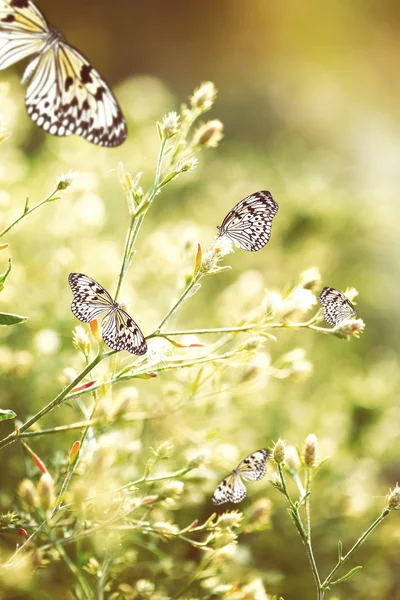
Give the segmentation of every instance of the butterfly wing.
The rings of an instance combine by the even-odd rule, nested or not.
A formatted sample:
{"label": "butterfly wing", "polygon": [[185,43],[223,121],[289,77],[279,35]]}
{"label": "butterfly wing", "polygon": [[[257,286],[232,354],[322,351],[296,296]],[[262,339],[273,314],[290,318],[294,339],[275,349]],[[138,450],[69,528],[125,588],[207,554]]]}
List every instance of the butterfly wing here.
{"label": "butterfly wing", "polygon": [[246,481],[253,481],[261,479],[266,474],[267,466],[267,461],[269,457],[270,453],[267,449],[260,449],[246,457],[238,466],[237,470],[241,477]]}
{"label": "butterfly wing", "polygon": [[215,506],[227,502],[239,503],[241,501],[246,497],[247,491],[243,483],[239,474],[235,471],[222,480],[222,481],[218,486],[213,494],[212,501]]}
{"label": "butterfly wing", "polygon": [[114,303],[111,297],[108,293],[101,285],[91,278],[83,274],[77,273],[70,273],[68,279],[74,298],[71,307],[73,314],[80,320],[84,322],[89,322],[101,317],[113,310]]}
{"label": "butterfly wing", "polygon": [[278,205],[274,200],[269,191],[261,191],[247,197],[239,202],[228,214],[220,227],[220,236],[226,235],[238,247],[250,251],[255,251],[259,250],[266,245],[270,238],[271,232],[272,220],[278,210]]}
{"label": "butterfly wing", "polygon": [[67,131],[83,137],[90,142],[102,146],[114,147],[120,145],[126,139],[127,131],[126,124],[119,105],[112,92],[96,70],[92,66],[75,48],[61,42],[56,46],[57,62],[58,90],[61,97],[57,110],[57,116]]}
{"label": "butterfly wing", "polygon": [[322,307],[325,320],[332,326],[337,326],[352,316],[356,314],[354,306],[346,296],[336,289],[329,287],[324,287],[319,296],[319,299]]}
{"label": "butterfly wing", "polygon": [[39,53],[45,47],[50,30],[44,17],[40,10],[29,0],[0,0],[0,69],[4,69],[17,62],[35,53]]}
{"label": "butterfly wing", "polygon": [[126,350],[132,354],[141,355],[147,353],[147,345],[143,334],[138,326],[126,311],[118,307],[104,317],[102,324],[102,335],[105,343],[114,350]]}

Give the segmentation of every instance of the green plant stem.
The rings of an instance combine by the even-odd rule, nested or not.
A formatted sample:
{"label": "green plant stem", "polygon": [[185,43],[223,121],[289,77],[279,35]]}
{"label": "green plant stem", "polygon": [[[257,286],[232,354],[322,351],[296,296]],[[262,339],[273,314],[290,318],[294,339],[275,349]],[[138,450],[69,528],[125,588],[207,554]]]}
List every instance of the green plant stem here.
{"label": "green plant stem", "polygon": [[18,440],[19,434],[25,431],[45,415],[63,402],[63,401],[74,388],[83,380],[86,375],[92,371],[94,367],[98,365],[101,361],[115,353],[115,351],[114,350],[104,353],[99,352],[95,358],[83,369],[71,383],[67,386],[50,402],[37,413],[22,425],[18,429],[7,436],[0,441],[0,449]]}
{"label": "green plant stem", "polygon": [[321,589],[323,593],[328,589],[330,585],[334,585],[336,583],[332,579],[338,571],[342,566],[363,543],[366,539],[379,524],[387,517],[390,512],[389,508],[385,508],[379,516],[371,525],[361,536],[353,546],[338,562],[334,568],[329,574],[321,585]]}
{"label": "green plant stem", "polygon": [[307,496],[305,500],[306,524],[306,531],[308,539],[311,540],[311,525],[310,502],[310,495],[312,480],[312,469],[307,468],[305,478],[305,492]]}
{"label": "green plant stem", "polygon": [[[167,143],[164,138],[161,142],[157,164],[154,182],[148,198],[145,198],[136,211],[131,214],[130,224],[126,238],[122,262],[118,279],[117,286],[114,298],[115,303],[117,300],[121,287],[132,253],[135,242],[148,209],[157,194],[162,170],[162,165]],[[138,214],[143,210],[143,214]]]}
{"label": "green plant stem", "polygon": [[172,307],[166,314],[162,320],[161,320],[156,329],[147,339],[159,335],[163,326],[169,319],[174,313],[190,292],[202,277],[202,274],[199,272],[192,280],[189,284],[184,290],[181,295]]}
{"label": "green plant stem", "polygon": [[321,586],[321,583],[319,574],[312,548],[311,539],[308,535],[301,518],[298,504],[293,503],[288,493],[282,467],[279,463],[278,465],[278,470],[283,491],[284,494],[289,504],[291,510],[295,517],[293,520],[305,546],[311,569],[317,590],[317,600],[323,600],[324,593]]}
{"label": "green plant stem", "polygon": [[83,593],[88,600],[92,600],[93,595],[89,586],[82,574],[80,570],[70,558],[60,543],[55,542],[54,545],[61,557],[70,569],[76,578],[79,583]]}
{"label": "green plant stem", "polygon": [[46,198],[27,210],[26,210],[10,225],[4,229],[0,233],[0,239],[6,234],[16,225],[22,220],[26,217],[31,214],[42,206],[46,203],[52,200],[57,200],[54,197],[58,190],[58,185],[51,193],[50,195],[46,197]]}

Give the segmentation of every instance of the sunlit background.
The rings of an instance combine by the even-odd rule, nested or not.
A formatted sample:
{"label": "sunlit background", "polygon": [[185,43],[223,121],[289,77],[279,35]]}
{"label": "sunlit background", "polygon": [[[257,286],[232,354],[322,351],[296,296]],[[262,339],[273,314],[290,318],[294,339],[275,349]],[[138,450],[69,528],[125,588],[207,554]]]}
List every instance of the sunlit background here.
{"label": "sunlit background", "polygon": [[[274,332],[278,342],[268,342],[254,360],[257,381],[247,388],[238,385],[237,365],[220,366],[219,383],[201,399],[185,402],[187,387],[197,373],[171,374],[116,390],[113,402],[129,397],[137,411],[155,415],[163,408],[163,418],[108,430],[101,437],[97,468],[102,477],[107,472],[114,488],[141,474],[154,445],[167,439],[175,445],[168,469],[180,469],[183,457],[204,449],[208,455],[207,476],[187,482],[183,496],[168,511],[181,527],[196,518],[203,520],[213,512],[211,496],[217,483],[244,455],[281,437],[297,447],[311,431],[318,436],[321,456],[330,457],[317,478],[312,499],[316,559],[324,577],[335,564],[339,538],[347,549],[380,513],[386,492],[400,480],[399,437],[399,254],[400,48],[399,4],[388,0],[268,3],[262,0],[205,0],[201,3],[121,0],[58,3],[42,0],[39,4],[50,22],[87,56],[113,88],[128,122],[129,136],[125,145],[113,150],[97,148],[76,137],[53,139],[37,128],[25,113],[23,88],[19,81],[24,65],[0,73],[0,128],[13,134],[0,148],[0,230],[21,213],[27,194],[34,204],[50,192],[61,173],[77,171],[73,187],[59,202],[45,206],[6,236],[14,267],[1,298],[1,310],[30,316],[25,324],[0,330],[1,409],[12,408],[23,422],[48,402],[84,366],[71,342],[71,332],[77,323],[70,311],[71,294],[66,279],[71,270],[88,274],[114,290],[128,221],[126,202],[118,182],[117,165],[120,160],[131,173],[143,172],[143,187],[152,184],[158,149],[155,121],[181,104],[201,81],[214,80],[219,92],[215,106],[206,118],[222,119],[226,133],[220,147],[203,152],[198,169],[168,186],[152,207],[137,244],[137,253],[121,294],[144,333],[152,331],[177,296],[198,242],[207,249],[227,211],[243,197],[259,189],[269,189],[279,205],[269,245],[259,253],[236,252],[224,260],[233,270],[206,279],[200,292],[185,303],[170,325],[179,329],[236,325],[244,314],[261,304],[266,289],[279,291],[296,282],[301,272],[317,266],[324,286],[358,289],[357,313],[367,324],[361,338],[349,342],[307,330]],[[246,514],[255,500],[266,497],[271,501],[270,529],[242,535],[216,578],[192,595],[209,599],[217,585],[247,582],[260,577],[268,594],[279,594],[286,600],[314,598],[313,583],[305,552],[278,493],[265,480],[251,486],[249,497],[239,508]],[[395,514],[368,540],[350,566],[363,565],[363,570],[328,597],[379,600],[399,600],[399,521]],[[130,585],[143,578],[161,586],[169,573],[156,564],[171,552],[176,568],[192,572],[202,552],[166,541],[154,555],[146,551],[125,581]],[[2,513],[17,506],[17,486],[24,477],[38,477],[21,446],[15,444],[2,451],[0,505]],[[32,446],[55,471],[77,437],[75,432],[34,438]],[[267,367],[295,348],[304,348],[297,376],[279,379],[267,375]],[[68,578],[57,576],[57,564],[52,564],[39,575],[48,595],[68,589]],[[73,422],[82,418],[76,407],[61,407],[39,424],[44,428]],[[18,592],[6,587],[7,598],[35,598],[33,579],[27,576]],[[7,268],[8,250],[0,254],[0,272]],[[10,423],[2,423],[1,438],[11,430]],[[167,414],[179,402],[185,406]]]}

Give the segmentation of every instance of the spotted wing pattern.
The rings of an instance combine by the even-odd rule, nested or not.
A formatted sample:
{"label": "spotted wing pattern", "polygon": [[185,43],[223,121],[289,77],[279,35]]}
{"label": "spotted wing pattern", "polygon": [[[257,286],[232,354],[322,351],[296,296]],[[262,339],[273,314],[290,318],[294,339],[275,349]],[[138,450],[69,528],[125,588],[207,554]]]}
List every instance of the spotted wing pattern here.
{"label": "spotted wing pattern", "polygon": [[104,317],[102,324],[102,335],[105,342],[108,346],[115,350],[126,350],[134,354],[141,355],[147,353],[147,345],[143,335],[139,327],[128,314],[123,309],[119,308]]}
{"label": "spotted wing pattern", "polygon": [[255,480],[259,480],[265,475],[267,466],[267,461],[269,457],[269,451],[266,449],[261,449],[246,457],[233,472],[223,479],[214,492],[212,500],[213,504],[218,505],[227,502],[239,503],[246,497],[247,491],[243,483],[242,479],[246,481]]}
{"label": "spotted wing pattern", "polygon": [[47,132],[57,136],[80,135],[90,142],[102,146],[114,147],[119,145],[125,140],[127,133],[126,123],[118,103],[110,89],[99,74],[80,52],[63,41],[61,33],[50,28],[41,12],[30,0],[0,0],[0,70],[32,54],[37,54],[25,71],[23,82],[30,80],[26,96],[26,108],[33,121]]}
{"label": "spotted wing pattern", "polygon": [[49,33],[49,29],[44,17],[37,7],[29,0],[0,0],[0,69],[4,69],[17,62],[33,54],[40,53],[45,46]]}
{"label": "spotted wing pattern", "polygon": [[250,251],[257,251],[264,247],[269,241],[271,233],[272,220],[278,210],[278,205],[274,200],[269,191],[261,191],[253,194],[240,201],[227,215],[219,228],[219,236],[226,236],[239,248]]}
{"label": "spotted wing pattern", "polygon": [[71,273],[68,279],[74,298],[71,307],[73,313],[80,321],[89,322],[102,317],[102,335],[105,343],[114,350],[126,350],[134,354],[145,354],[147,350],[147,345],[141,330],[129,315],[115,303],[108,292],[97,282],[86,275],[79,273]]}
{"label": "spotted wing pattern", "polygon": [[338,326],[344,321],[356,314],[355,308],[348,298],[338,290],[330,287],[324,287],[319,296],[320,303],[321,303],[325,320],[332,326]]}

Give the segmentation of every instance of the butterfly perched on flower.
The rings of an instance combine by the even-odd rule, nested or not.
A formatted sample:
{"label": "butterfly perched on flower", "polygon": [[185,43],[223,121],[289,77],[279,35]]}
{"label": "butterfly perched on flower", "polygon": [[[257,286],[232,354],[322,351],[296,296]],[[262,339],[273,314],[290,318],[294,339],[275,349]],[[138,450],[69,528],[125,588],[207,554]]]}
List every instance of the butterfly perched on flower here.
{"label": "butterfly perched on flower", "polygon": [[241,200],[228,214],[223,221],[222,225],[218,226],[219,232],[219,237],[224,236],[228,238],[239,248],[250,251],[257,251],[264,247],[269,241],[271,233],[272,220],[278,210],[278,205],[274,200],[270,192],[266,191],[259,191]]}
{"label": "butterfly perched on flower", "polygon": [[227,502],[239,503],[246,497],[247,491],[242,480],[247,481],[253,481],[261,479],[265,475],[267,467],[267,463],[270,453],[267,449],[260,449],[249,455],[239,463],[239,464],[228,476],[223,479],[214,492],[212,499],[213,504],[218,505]]}
{"label": "butterfly perched on flower", "polygon": [[355,308],[348,298],[338,290],[330,287],[324,287],[319,296],[320,303],[321,303],[325,320],[332,326],[338,326],[344,321],[356,314]]}
{"label": "butterfly perched on flower", "polygon": [[28,65],[22,79],[23,84],[29,81],[26,96],[26,110],[35,123],[48,133],[59,136],[79,135],[96,145],[112,147],[120,145],[125,139],[127,134],[126,124],[118,103],[113,94],[99,74],[81,53],[64,41],[61,32],[51,27],[38,7],[30,0],[0,0],[0,69],[4,69],[28,56],[37,55]]}
{"label": "butterfly perched on flower", "polygon": [[122,309],[111,297],[109,293],[97,282],[86,275],[79,273],[70,273],[68,279],[74,298],[71,307],[73,313],[81,322],[90,322],[102,317],[102,336],[105,343],[114,350],[126,350],[134,354],[141,355],[147,353],[147,344],[140,329],[127,312]]}

